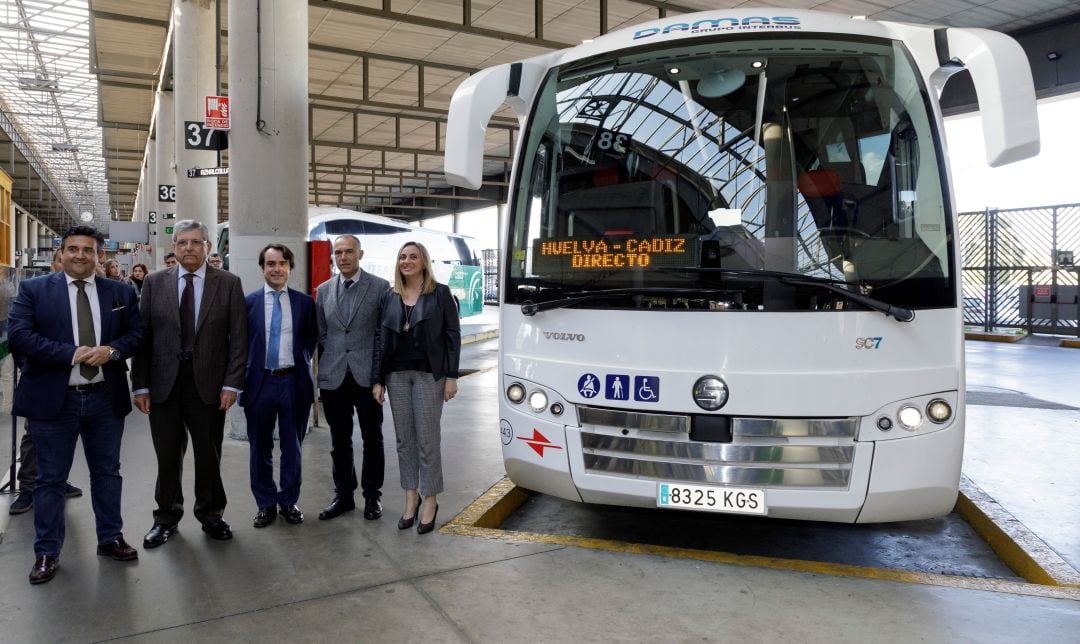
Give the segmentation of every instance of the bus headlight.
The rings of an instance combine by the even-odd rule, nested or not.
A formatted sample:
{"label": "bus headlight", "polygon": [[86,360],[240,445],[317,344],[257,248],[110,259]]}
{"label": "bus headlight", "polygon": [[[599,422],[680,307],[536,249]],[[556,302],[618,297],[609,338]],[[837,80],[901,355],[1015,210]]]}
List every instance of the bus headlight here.
{"label": "bus headlight", "polygon": [[720,377],[710,375],[701,377],[695,382],[692,392],[694,400],[699,407],[708,411],[714,411],[720,409],[726,402],[728,398],[728,389],[724,381]]}
{"label": "bus headlight", "polygon": [[548,401],[547,395],[542,390],[537,390],[530,393],[528,399],[528,405],[534,412],[539,413],[543,411],[547,407]]}
{"label": "bus headlight", "polygon": [[945,401],[941,399],[935,399],[928,404],[927,409],[927,415],[932,422],[939,424],[946,422],[952,416],[952,410],[949,404]]}
{"label": "bus headlight", "polygon": [[519,383],[515,382],[508,387],[506,391],[507,398],[514,404],[519,404],[524,400],[526,392],[524,386]]}
{"label": "bus headlight", "polygon": [[923,423],[923,414],[918,408],[908,405],[901,408],[898,414],[898,419],[901,426],[906,430],[913,431],[917,429]]}

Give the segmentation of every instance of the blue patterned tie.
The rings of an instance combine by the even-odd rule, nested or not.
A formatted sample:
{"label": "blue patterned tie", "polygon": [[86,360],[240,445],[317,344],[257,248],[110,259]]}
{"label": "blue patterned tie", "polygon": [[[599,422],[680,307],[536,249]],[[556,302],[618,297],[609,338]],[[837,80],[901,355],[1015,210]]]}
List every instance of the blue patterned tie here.
{"label": "blue patterned tie", "polygon": [[270,330],[267,348],[267,356],[266,365],[269,370],[277,370],[279,363],[279,352],[282,318],[282,310],[280,298],[282,292],[278,291],[273,291],[274,301],[272,312]]}

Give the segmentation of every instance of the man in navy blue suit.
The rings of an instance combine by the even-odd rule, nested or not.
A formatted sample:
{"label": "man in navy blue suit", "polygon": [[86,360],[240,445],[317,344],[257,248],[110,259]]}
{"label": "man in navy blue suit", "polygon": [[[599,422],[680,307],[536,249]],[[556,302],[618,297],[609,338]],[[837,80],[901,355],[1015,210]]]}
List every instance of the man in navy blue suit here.
{"label": "man in navy blue suit", "polygon": [[125,361],[138,350],[145,334],[135,291],[130,285],[98,277],[94,272],[104,257],[104,235],[90,226],[75,226],[64,235],[61,246],[63,271],[23,282],[11,309],[9,320],[11,350],[24,359],[22,375],[15,392],[12,413],[33,421],[29,432],[38,458],[38,473],[32,499],[35,511],[35,564],[28,578],[32,585],[47,582],[55,576],[65,535],[64,512],[64,488],[73,460],[77,440],[81,437],[90,474],[92,503],[95,514],[99,555],[122,561],[137,559],[138,552],[126,543],[122,535],[120,449],[125,416],[132,410]]}
{"label": "man in navy blue suit", "polygon": [[[301,447],[314,397],[311,363],[317,340],[317,325],[314,301],[310,296],[286,286],[295,261],[293,252],[283,244],[271,243],[262,250],[258,259],[265,281],[264,287],[247,295],[249,347],[244,390],[239,403],[244,407],[249,439],[251,487],[258,509],[252,525],[257,528],[267,527],[277,517],[278,509],[287,523],[296,524],[303,522],[304,515],[297,505],[301,483]],[[273,453],[273,431],[276,423],[279,427],[280,461],[279,485],[274,482]]]}

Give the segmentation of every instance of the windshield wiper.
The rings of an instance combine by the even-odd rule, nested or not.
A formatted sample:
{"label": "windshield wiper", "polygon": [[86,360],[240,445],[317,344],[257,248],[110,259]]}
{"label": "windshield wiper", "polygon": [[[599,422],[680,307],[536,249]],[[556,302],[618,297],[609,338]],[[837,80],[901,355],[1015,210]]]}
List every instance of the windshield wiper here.
{"label": "windshield wiper", "polygon": [[880,312],[901,322],[911,322],[915,316],[914,310],[906,307],[896,306],[871,297],[842,288],[828,281],[820,281],[808,279],[782,277],[778,279],[783,283],[794,285],[818,287],[836,294],[847,300]]}
{"label": "windshield wiper", "polygon": [[841,285],[859,287],[857,283],[780,271],[735,269],[716,267],[688,267],[667,269],[671,272],[680,272],[711,273],[749,278],[761,276],[772,278],[782,283],[798,286],[808,286],[820,288],[834,293],[847,300],[880,312],[901,322],[911,322],[916,315],[912,309],[887,303],[869,296],[842,288]]}
{"label": "windshield wiper", "polygon": [[690,296],[721,296],[731,292],[727,290],[689,288],[647,287],[607,289],[570,293],[565,297],[537,303],[531,302],[526,302],[521,305],[521,311],[523,315],[532,316],[539,312],[558,308],[562,308],[599,299],[639,295]]}

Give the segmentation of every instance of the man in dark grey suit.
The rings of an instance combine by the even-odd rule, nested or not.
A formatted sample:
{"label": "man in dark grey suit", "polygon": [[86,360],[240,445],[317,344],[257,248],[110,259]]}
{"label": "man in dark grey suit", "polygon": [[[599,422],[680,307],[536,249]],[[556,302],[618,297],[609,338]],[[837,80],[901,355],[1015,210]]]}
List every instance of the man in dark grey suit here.
{"label": "man in dark grey suit", "polygon": [[355,508],[354,493],[358,486],[352,449],[353,413],[354,408],[361,428],[363,456],[360,484],[365,501],[364,518],[372,521],[382,516],[381,495],[385,463],[382,431],[383,409],[372,397],[372,354],[376,327],[381,315],[380,302],[390,283],[359,268],[363,253],[359,240],[353,235],[338,236],[333,245],[335,262],[341,275],[319,285],[317,290],[316,307],[320,353],[318,383],[326,417],[331,430],[333,475],[335,494],[333,500],[319,515],[320,520],[331,519]]}
{"label": "man in dark grey suit", "polygon": [[182,488],[182,466],[190,434],[195,463],[195,515],[210,538],[225,540],[232,539],[231,529],[221,517],[227,502],[219,471],[225,415],[243,388],[248,347],[246,306],[239,277],[206,265],[209,233],[206,226],[193,220],[180,220],[174,225],[173,244],[180,265],[150,274],[144,281],[140,306],[147,328],[147,341],[133,362],[132,382],[136,408],[150,415],[151,432],[158,463],[153,526],[144,539],[145,548],[162,546],[175,531],[184,512]]}

